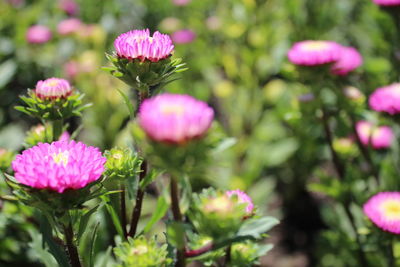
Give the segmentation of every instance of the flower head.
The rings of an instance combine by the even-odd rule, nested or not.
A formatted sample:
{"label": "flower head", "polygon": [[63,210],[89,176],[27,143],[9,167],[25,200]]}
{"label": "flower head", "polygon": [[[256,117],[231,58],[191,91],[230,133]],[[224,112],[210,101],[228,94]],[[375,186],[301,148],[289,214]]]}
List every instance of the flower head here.
{"label": "flower head", "polygon": [[363,208],[364,212],[367,216],[375,225],[384,230],[396,234],[400,234],[400,192],[380,192],[372,197],[364,204]]}
{"label": "flower head", "polygon": [[339,59],[334,63],[331,70],[333,74],[342,76],[346,75],[357,68],[362,64],[363,60],[361,55],[355,48],[351,47],[342,47]]}
{"label": "flower head", "polygon": [[72,89],[68,81],[64,79],[56,78],[50,78],[43,81],[43,80],[38,81],[36,85],[35,92],[35,93],[39,98],[44,99],[55,99],[64,98],[68,96],[72,93]]}
{"label": "flower head", "polygon": [[171,36],[171,37],[174,43],[179,44],[185,44],[193,42],[195,40],[196,36],[195,32],[192,32],[194,31],[187,29],[183,29],[185,30],[181,30],[174,32]]}
{"label": "flower head", "polygon": [[170,37],[157,31],[151,37],[149,29],[143,30],[134,30],[121,34],[117,38],[114,42],[114,46],[118,57],[130,59],[139,59],[142,61],[149,60],[155,62],[169,57],[173,52],[174,46]]}
{"label": "flower head", "polygon": [[293,64],[305,66],[314,66],[337,62],[336,61],[340,58],[341,52],[341,46],[335,42],[329,41],[318,41],[308,40],[306,41],[298,42],[294,44],[288,53],[288,58]]}
{"label": "flower head", "polygon": [[29,28],[26,34],[26,38],[29,43],[38,44],[45,43],[49,41],[51,39],[52,35],[52,34],[49,28],[45,26],[41,25],[34,25]]}
{"label": "flower head", "polygon": [[359,121],[356,125],[356,130],[362,144],[366,145],[367,147],[370,143],[373,148],[378,149],[389,148],[394,138],[394,134],[392,129],[390,127],[386,126],[375,127],[372,123],[365,121]]}
{"label": "flower head", "polygon": [[63,20],[58,24],[57,29],[57,30],[60,35],[66,35],[71,34],[77,32],[81,28],[82,24],[82,23],[79,19],[75,18],[71,18]]}
{"label": "flower head", "polygon": [[400,113],[400,83],[394,83],[394,84],[376,89],[369,97],[369,104],[371,108],[376,111],[388,113],[392,115]]}
{"label": "flower head", "polygon": [[61,193],[68,189],[79,189],[84,187],[90,183],[99,179],[103,172],[106,159],[101,153],[98,148],[87,146],[80,142],[57,141],[50,144],[46,143],[41,143],[33,147],[22,152],[12,163],[12,167],[15,173],[15,179],[21,183],[28,186],[39,189],[47,189]]}
{"label": "flower head", "polygon": [[227,191],[226,194],[228,197],[237,196],[238,200],[239,203],[243,203],[247,204],[246,208],[246,212],[250,214],[251,213],[253,212],[254,206],[252,200],[247,194],[240,190],[230,190],[232,191]]}
{"label": "flower head", "polygon": [[381,6],[399,6],[400,4],[400,0],[373,0],[374,3]]}
{"label": "flower head", "polygon": [[205,103],[187,95],[170,94],[166,93],[146,100],[142,103],[138,117],[140,125],[146,133],[152,140],[162,142],[180,144],[201,136],[207,131],[211,124],[214,116],[213,110]]}
{"label": "flower head", "polygon": [[73,0],[61,0],[59,4],[60,9],[61,9],[69,15],[71,15],[72,16],[77,14],[79,10],[79,7],[77,3]]}

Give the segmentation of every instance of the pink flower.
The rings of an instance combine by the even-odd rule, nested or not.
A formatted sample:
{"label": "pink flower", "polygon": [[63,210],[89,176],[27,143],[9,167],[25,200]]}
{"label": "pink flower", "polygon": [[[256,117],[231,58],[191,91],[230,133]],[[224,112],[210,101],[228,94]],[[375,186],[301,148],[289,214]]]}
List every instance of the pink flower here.
{"label": "pink flower", "polygon": [[376,149],[381,149],[390,147],[392,142],[394,138],[394,134],[392,129],[388,126],[384,126],[376,127],[372,125],[372,123],[365,121],[358,121],[356,127],[357,133],[360,139],[361,143],[367,146],[371,143],[371,146]]}
{"label": "pink flower", "polygon": [[196,34],[192,31],[188,29],[183,29],[185,30],[180,30],[175,32],[171,35],[171,39],[172,39],[174,43],[181,44],[185,44],[190,43],[194,41],[196,37]]}
{"label": "pink flower", "polygon": [[80,142],[57,141],[50,144],[46,143],[39,143],[38,145],[24,151],[12,162],[12,167],[15,173],[15,179],[21,183],[28,186],[39,189],[47,189],[61,193],[68,189],[79,189],[84,187],[90,183],[99,179],[103,172],[106,159],[101,153],[98,148],[87,146]]}
{"label": "pink flower", "polygon": [[51,39],[52,35],[52,34],[48,27],[41,25],[34,25],[29,28],[26,34],[26,38],[29,43],[39,44],[48,42]]}
{"label": "pink flower", "polygon": [[190,3],[192,1],[190,0],[172,0],[172,3],[177,6],[184,6]]}
{"label": "pink flower", "polygon": [[243,191],[236,189],[238,190],[227,191],[226,194],[229,197],[231,197],[235,195],[237,196],[239,203],[243,203],[247,204],[246,208],[246,212],[249,214],[253,213],[254,205],[251,198],[245,193]]}
{"label": "pink flower", "polygon": [[337,62],[336,61],[340,58],[341,52],[341,46],[335,42],[329,41],[316,41],[309,40],[295,43],[289,51],[288,54],[289,61],[296,65],[309,66],[314,66]]}
{"label": "pink flower", "polygon": [[346,75],[357,68],[362,65],[363,60],[361,55],[355,48],[351,47],[342,47],[341,49],[340,58],[333,65],[331,69],[332,73],[338,75],[342,76]]}
{"label": "pink flower", "polygon": [[149,29],[143,30],[133,30],[126,33],[120,34],[114,42],[114,46],[118,57],[130,59],[140,59],[141,61],[148,60],[155,62],[167,58],[172,54],[174,50],[174,46],[170,37],[157,31],[151,37]]}
{"label": "pink flower", "polygon": [[82,24],[82,23],[79,19],[75,18],[68,18],[70,19],[66,19],[60,22],[57,27],[57,30],[60,35],[66,35],[71,34],[77,32],[81,28]]}
{"label": "pink flower", "polygon": [[380,192],[369,199],[363,206],[363,210],[366,215],[375,225],[383,230],[396,234],[400,234],[400,192]]}
{"label": "pink flower", "polygon": [[79,74],[80,70],[80,66],[78,62],[73,60],[71,60],[67,62],[63,65],[64,74],[65,73],[68,78],[73,79]]}
{"label": "pink flower", "polygon": [[213,110],[205,103],[187,95],[170,94],[165,93],[146,100],[142,103],[138,117],[140,126],[152,140],[162,142],[177,144],[181,144],[201,136],[208,130],[212,122],[214,114]]}
{"label": "pink flower", "polygon": [[400,83],[394,83],[394,84],[376,89],[369,97],[369,104],[371,108],[376,111],[388,113],[392,115],[400,113]]}
{"label": "pink flower", "polygon": [[374,3],[381,6],[395,6],[400,5],[400,0],[373,0]]}
{"label": "pink flower", "polygon": [[73,0],[61,0],[59,4],[60,9],[61,9],[69,15],[71,15],[72,16],[77,14],[79,10],[79,7],[77,3]]}
{"label": "pink flower", "polygon": [[64,79],[56,78],[50,78],[43,81],[43,80],[38,81],[36,85],[35,92],[35,93],[39,98],[44,99],[51,99],[64,98],[68,96],[72,93],[72,89],[68,81]]}

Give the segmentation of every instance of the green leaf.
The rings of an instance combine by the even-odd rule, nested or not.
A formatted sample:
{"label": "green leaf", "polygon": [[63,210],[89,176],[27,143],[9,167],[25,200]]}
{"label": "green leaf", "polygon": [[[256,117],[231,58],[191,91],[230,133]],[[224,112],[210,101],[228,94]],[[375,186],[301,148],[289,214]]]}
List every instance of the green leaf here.
{"label": "green leaf", "polygon": [[31,229],[29,230],[28,230],[31,237],[31,241],[29,244],[30,248],[35,251],[35,257],[39,260],[47,267],[51,267],[56,266],[57,263],[51,253],[43,247],[43,237],[40,233],[36,232],[36,230]]}
{"label": "green leaf", "polygon": [[128,96],[122,91],[120,89],[116,88],[119,93],[120,93],[124,100],[124,102],[126,105],[129,111],[129,113],[132,120],[135,116],[135,111],[133,106]]}
{"label": "green leaf", "polygon": [[98,228],[100,223],[97,223],[95,226],[90,243],[89,250],[89,267],[94,267],[94,260],[93,262],[94,254],[94,245],[97,238]]}
{"label": "green leaf", "polygon": [[99,205],[96,206],[88,211],[83,215],[81,217],[78,230],[77,237],[77,238],[79,244],[79,241],[86,229],[91,215],[96,212],[99,207]]}
{"label": "green leaf", "polygon": [[17,64],[11,59],[9,59],[1,64],[0,67],[0,89],[2,89],[13,77],[17,69]]}
{"label": "green leaf", "polygon": [[167,227],[167,231],[168,243],[169,243],[173,246],[179,249],[181,249],[184,247],[185,241],[184,243],[185,233],[185,228],[183,223],[175,222],[170,222]]}
{"label": "green leaf", "polygon": [[157,205],[150,219],[147,223],[143,231],[144,233],[148,233],[151,229],[155,223],[157,223],[160,219],[164,217],[168,210],[169,206],[168,201],[162,196],[160,196],[157,201]]}
{"label": "green leaf", "polygon": [[129,199],[131,200],[136,199],[137,192],[139,184],[139,183],[137,175],[134,175],[127,177],[126,182],[126,187],[128,194]]}
{"label": "green leaf", "polygon": [[250,219],[245,221],[245,222],[239,230],[237,236],[250,236],[256,239],[258,239],[262,237],[262,235],[276,225],[279,224],[279,220],[275,218],[271,217],[260,217],[262,218]]}
{"label": "green leaf", "polygon": [[124,237],[124,233],[123,230],[118,214],[115,210],[111,202],[110,198],[106,195],[102,195],[101,198],[105,203],[105,206],[108,212],[115,227],[118,234],[122,237]]}
{"label": "green leaf", "polygon": [[140,183],[140,186],[141,190],[144,190],[148,185],[154,181],[154,179],[160,174],[154,169],[152,169],[145,177]]}

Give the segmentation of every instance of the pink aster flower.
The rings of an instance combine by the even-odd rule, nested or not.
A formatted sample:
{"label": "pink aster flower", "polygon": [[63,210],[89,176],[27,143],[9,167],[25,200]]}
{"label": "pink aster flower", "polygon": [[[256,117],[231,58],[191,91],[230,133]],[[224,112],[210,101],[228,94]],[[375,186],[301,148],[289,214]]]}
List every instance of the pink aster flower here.
{"label": "pink aster flower", "polygon": [[71,18],[63,20],[58,24],[57,29],[58,33],[61,35],[67,35],[72,34],[76,32],[81,28],[82,24],[82,23],[79,19],[75,18]]}
{"label": "pink aster flower", "polygon": [[73,0],[61,0],[59,3],[59,5],[60,9],[61,9],[69,15],[71,15],[72,16],[77,14],[79,10],[79,7],[77,3]]}
{"label": "pink aster flower", "polygon": [[235,190],[227,191],[226,194],[228,197],[233,197],[231,196],[236,195],[238,198],[239,203],[243,203],[247,204],[246,208],[246,212],[249,214],[253,213],[254,205],[251,198],[245,193],[243,191],[236,189],[238,190]]}
{"label": "pink aster flower", "polygon": [[400,5],[400,0],[373,0],[374,3],[381,6],[396,6]]}
{"label": "pink aster flower", "polygon": [[44,99],[48,98],[53,99],[64,98],[68,96],[72,93],[72,89],[68,81],[64,79],[56,78],[50,78],[43,81],[43,80],[37,82],[35,90],[35,93],[39,98]]}
{"label": "pink aster flower", "polygon": [[383,230],[396,234],[400,234],[400,192],[380,192],[369,199],[364,205],[363,210],[366,215],[375,225]]}
{"label": "pink aster flower", "polygon": [[101,153],[98,148],[87,146],[80,142],[57,141],[50,144],[46,143],[39,143],[38,145],[24,151],[12,162],[12,167],[15,173],[15,179],[21,183],[28,186],[39,189],[47,189],[61,193],[68,189],[79,189],[84,187],[90,183],[99,179],[103,172],[106,159]]}
{"label": "pink aster flower", "polygon": [[172,41],[177,44],[185,44],[190,43],[194,41],[196,37],[196,35],[193,31],[188,29],[183,29],[185,30],[180,30],[173,33],[171,36]]}
{"label": "pink aster flower", "polygon": [[41,25],[34,25],[29,28],[26,34],[26,38],[29,43],[38,44],[45,43],[49,41],[51,39],[52,35],[52,34],[49,28],[45,26]]}
{"label": "pink aster flower", "polygon": [[355,48],[351,47],[342,47],[339,59],[333,65],[331,69],[332,73],[338,75],[342,76],[346,75],[357,68],[362,65],[363,60],[361,55]]}
{"label": "pink aster flower", "polygon": [[394,84],[376,89],[369,97],[369,104],[371,108],[376,111],[388,113],[392,115],[400,113],[400,83],[394,83]]}
{"label": "pink aster flower", "polygon": [[172,3],[177,6],[184,6],[190,3],[192,1],[190,0],[172,0]]}
{"label": "pink aster flower", "polygon": [[392,129],[390,127],[386,126],[375,127],[372,123],[365,121],[359,121],[356,125],[356,130],[362,144],[366,145],[367,147],[370,143],[373,148],[378,149],[389,148],[394,138],[394,134]]}
{"label": "pink aster flower", "polygon": [[341,52],[341,46],[335,42],[329,41],[318,41],[308,40],[306,41],[298,42],[294,44],[288,53],[288,58],[293,64],[305,66],[314,66],[337,62],[336,61],[340,58]]}
{"label": "pink aster flower", "polygon": [[162,142],[178,144],[181,144],[201,136],[208,130],[212,122],[214,114],[213,110],[205,103],[187,95],[170,94],[165,93],[146,100],[142,103],[138,117],[140,126],[152,140]]}
{"label": "pink aster flower", "polygon": [[174,50],[174,46],[170,37],[157,31],[151,37],[149,29],[143,30],[134,30],[121,34],[117,38],[114,42],[114,46],[118,57],[130,59],[140,59],[141,61],[148,60],[155,62],[167,58],[172,54]]}

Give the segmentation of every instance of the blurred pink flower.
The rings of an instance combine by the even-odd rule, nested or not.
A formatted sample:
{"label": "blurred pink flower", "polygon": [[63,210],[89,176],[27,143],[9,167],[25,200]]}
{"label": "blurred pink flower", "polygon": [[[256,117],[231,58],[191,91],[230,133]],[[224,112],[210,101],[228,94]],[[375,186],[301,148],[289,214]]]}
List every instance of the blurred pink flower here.
{"label": "blurred pink flower", "polygon": [[73,16],[77,14],[79,10],[79,5],[73,0],[61,0],[59,3],[59,5],[60,9],[61,9],[68,14],[68,15]]}
{"label": "blurred pink flower", "polygon": [[103,172],[106,159],[101,153],[98,148],[87,146],[80,142],[57,141],[50,144],[46,143],[41,143],[33,147],[22,152],[12,163],[12,167],[15,173],[15,179],[21,183],[28,186],[39,189],[47,189],[61,193],[68,189],[79,189],[84,187],[90,183],[99,179]]}
{"label": "blurred pink flower", "polygon": [[63,68],[64,72],[69,79],[74,79],[78,74],[80,71],[80,67],[78,62],[73,60],[71,60],[67,62],[63,65]]}
{"label": "blurred pink flower", "polygon": [[190,0],[172,0],[172,3],[177,6],[184,6],[190,3],[192,1]]}
{"label": "blurred pink flower", "polygon": [[342,76],[346,75],[357,68],[362,65],[363,61],[361,54],[354,48],[352,47],[342,47],[339,59],[334,63],[331,69],[332,73],[338,75]]}
{"label": "blurred pink flower", "polygon": [[369,97],[369,105],[373,110],[381,112],[385,112],[392,115],[400,113],[400,83],[394,83],[394,84],[376,89]]}
{"label": "blurred pink flower", "polygon": [[35,25],[33,26],[32,26],[28,29],[26,34],[26,38],[29,43],[32,43],[39,44],[48,42],[51,39],[52,35],[52,34],[49,28],[45,26],[41,25]]}
{"label": "blurred pink flower", "polygon": [[138,117],[140,126],[152,140],[161,142],[177,144],[182,144],[193,139],[201,137],[207,131],[211,124],[214,116],[213,110],[204,102],[198,100],[188,95],[171,94],[165,93],[146,100],[141,105]]}
{"label": "blurred pink flower", "polygon": [[368,146],[370,143],[373,149],[382,149],[390,147],[394,138],[394,134],[392,129],[388,126],[383,126],[375,127],[372,123],[365,121],[359,121],[356,125],[356,130],[362,144]]}
{"label": "blurred pink flower", "polygon": [[133,30],[122,34],[118,36],[114,42],[114,46],[118,57],[132,59],[140,59],[141,61],[148,60],[155,62],[168,57],[172,54],[174,50],[174,46],[169,36],[161,33],[157,31],[151,37],[149,29],[143,30]]}
{"label": "blurred pink flower", "polygon": [[369,199],[364,205],[363,210],[366,215],[375,225],[383,230],[396,234],[400,234],[400,192],[380,192]]}
{"label": "blurred pink flower", "polygon": [[51,99],[64,98],[68,96],[72,93],[72,89],[68,81],[64,79],[56,78],[50,78],[43,81],[43,80],[38,81],[36,85],[35,92],[35,93],[39,98],[44,99]]}
{"label": "blurred pink flower", "polygon": [[79,19],[75,18],[71,18],[63,20],[58,24],[57,29],[58,33],[61,35],[66,35],[74,33],[80,30],[82,23]]}
{"label": "blurred pink flower", "polygon": [[190,43],[194,41],[196,37],[196,35],[193,31],[188,29],[183,29],[185,30],[180,30],[173,33],[171,36],[172,41],[177,44],[185,44]]}
{"label": "blurred pink flower", "polygon": [[319,41],[308,40],[304,41],[295,43],[289,51],[288,54],[289,61],[296,65],[309,66],[314,66],[332,63],[336,62],[340,57],[342,47],[338,43],[331,41]]}
{"label": "blurred pink flower", "polygon": [[227,191],[226,194],[229,197],[231,197],[235,195],[237,196],[239,203],[243,203],[247,204],[246,208],[246,212],[249,214],[253,213],[254,205],[251,198],[244,192],[238,189],[236,190]]}
{"label": "blurred pink flower", "polygon": [[400,5],[400,0],[373,0],[374,3],[381,6],[396,6]]}

